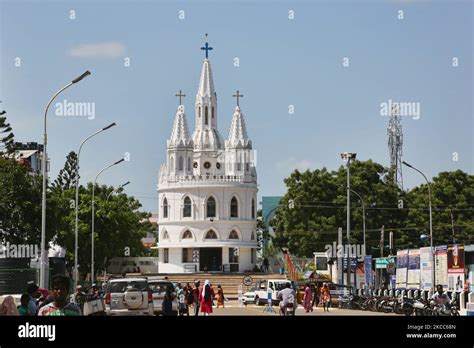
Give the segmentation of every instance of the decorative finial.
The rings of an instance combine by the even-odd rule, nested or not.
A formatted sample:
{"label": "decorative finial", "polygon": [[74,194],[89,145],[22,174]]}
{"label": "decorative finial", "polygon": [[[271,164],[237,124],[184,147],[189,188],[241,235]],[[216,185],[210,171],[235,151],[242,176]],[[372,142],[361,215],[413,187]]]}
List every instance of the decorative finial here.
{"label": "decorative finial", "polygon": [[238,89],[236,92],[237,93],[232,96],[235,97],[237,100],[237,106],[239,106],[239,99],[244,96],[242,94],[241,95]]}
{"label": "decorative finial", "polygon": [[179,105],[182,105],[182,98],[186,96],[184,93],[183,95],[181,90],[178,91],[180,92],[174,95],[177,97],[179,97]]}
{"label": "decorative finial", "polygon": [[206,52],[206,59],[208,59],[208,51],[213,50],[213,47],[210,47],[207,41],[208,34],[207,33],[205,34],[206,38],[206,42],[204,46],[205,47],[201,47],[201,50],[205,50]]}

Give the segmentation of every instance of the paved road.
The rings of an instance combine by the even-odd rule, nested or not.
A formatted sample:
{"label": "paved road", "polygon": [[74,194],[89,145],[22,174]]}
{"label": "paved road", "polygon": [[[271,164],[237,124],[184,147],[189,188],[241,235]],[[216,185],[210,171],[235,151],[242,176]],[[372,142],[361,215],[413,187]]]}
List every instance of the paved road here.
{"label": "paved road", "polygon": [[[232,304],[226,308],[213,308],[213,315],[228,316],[275,316],[279,315],[277,307],[274,307],[276,313],[264,312],[264,306],[247,305],[246,307],[240,307],[236,304]],[[392,313],[388,314],[368,311],[354,310],[331,308],[328,312],[324,312],[322,308],[315,308],[311,313],[306,313],[303,308],[299,306],[296,313],[297,316],[388,316],[392,316],[397,315]]]}

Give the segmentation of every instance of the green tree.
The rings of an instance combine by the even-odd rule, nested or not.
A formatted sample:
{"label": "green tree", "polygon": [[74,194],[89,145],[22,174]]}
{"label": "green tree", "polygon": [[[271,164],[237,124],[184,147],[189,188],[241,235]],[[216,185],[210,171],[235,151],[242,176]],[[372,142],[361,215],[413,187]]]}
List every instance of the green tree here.
{"label": "green tree", "polygon": [[[459,170],[452,172],[442,172],[432,179],[431,183],[433,226],[433,237],[435,245],[458,243],[471,243],[474,239],[474,176]],[[429,197],[427,184],[423,184],[411,190],[408,194],[408,202],[412,209],[409,210],[408,219],[406,225],[413,237],[411,240],[407,240],[406,246],[411,247],[419,246],[419,236],[423,234],[429,235]]]}
{"label": "green tree", "polygon": [[63,169],[61,169],[56,180],[55,180],[53,184],[53,188],[57,190],[66,190],[71,188],[75,188],[76,183],[77,179],[76,171],[77,163],[77,155],[73,150],[67,155],[65,164]]}
{"label": "green tree", "polygon": [[[290,252],[298,256],[311,257],[314,251],[325,251],[325,245],[337,242],[337,231],[338,227],[346,228],[346,191],[347,175],[346,168],[342,166],[336,171],[329,171],[325,168],[312,171],[308,170],[302,173],[296,170],[284,181],[289,189],[282,199],[282,204],[272,222],[276,232],[276,237],[273,241],[278,247],[288,247]],[[354,161],[351,165],[351,188],[364,198],[365,205],[367,234],[366,235],[366,245],[378,245],[379,233],[373,233],[383,225],[397,226],[406,217],[406,210],[397,208],[399,201],[405,199],[405,193],[399,189],[393,182],[393,172],[370,160],[368,161]],[[363,213],[362,205],[358,197],[351,193],[351,243],[361,244],[363,240]]]}
{"label": "green tree", "polygon": [[14,135],[12,131],[12,128],[8,122],[7,124],[7,119],[5,115],[6,113],[7,112],[4,111],[0,112],[0,152],[4,150],[7,154],[11,154],[15,151],[14,140]]}

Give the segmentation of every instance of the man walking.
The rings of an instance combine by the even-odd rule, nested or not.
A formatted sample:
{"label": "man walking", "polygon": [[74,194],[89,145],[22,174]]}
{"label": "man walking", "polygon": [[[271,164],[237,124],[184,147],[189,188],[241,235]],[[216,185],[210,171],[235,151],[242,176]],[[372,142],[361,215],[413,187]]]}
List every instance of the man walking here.
{"label": "man walking", "polygon": [[200,295],[200,281],[196,279],[194,283],[193,294],[193,303],[194,315],[197,316],[199,315],[200,303],[201,296]]}

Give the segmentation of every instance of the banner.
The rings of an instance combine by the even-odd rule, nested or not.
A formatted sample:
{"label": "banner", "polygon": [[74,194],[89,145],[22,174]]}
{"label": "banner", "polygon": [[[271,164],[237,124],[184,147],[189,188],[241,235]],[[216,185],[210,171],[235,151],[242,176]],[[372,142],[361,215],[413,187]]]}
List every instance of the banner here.
{"label": "banner", "polygon": [[407,286],[407,281],[408,259],[408,249],[404,250],[401,250],[397,251],[397,258],[396,279],[396,288],[406,288]]}
{"label": "banner", "polygon": [[407,284],[407,288],[415,289],[419,289],[420,283],[420,249],[410,249],[408,253],[408,261]]}
{"label": "banner", "polygon": [[365,283],[368,288],[371,288],[373,285],[373,281],[372,262],[372,256],[370,255],[364,257],[364,267],[365,279]]}
{"label": "banner", "polygon": [[459,292],[463,291],[465,273],[464,250],[464,245],[455,244],[455,245],[448,245],[447,257],[448,277],[448,291],[455,291]]}
{"label": "banner", "polygon": [[420,249],[420,288],[423,290],[430,290],[432,287],[432,275],[433,259],[433,255],[430,247],[424,247]]}
{"label": "banner", "polygon": [[435,286],[442,285],[445,290],[448,286],[448,282],[447,261],[447,248],[449,248],[445,245],[443,246],[439,246],[435,247],[434,257],[435,263]]}

